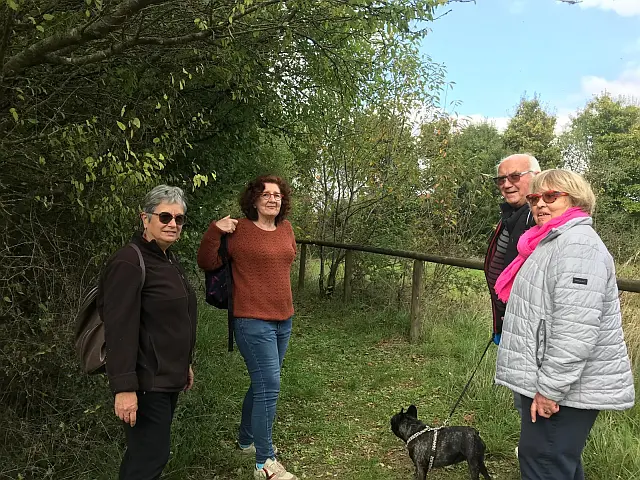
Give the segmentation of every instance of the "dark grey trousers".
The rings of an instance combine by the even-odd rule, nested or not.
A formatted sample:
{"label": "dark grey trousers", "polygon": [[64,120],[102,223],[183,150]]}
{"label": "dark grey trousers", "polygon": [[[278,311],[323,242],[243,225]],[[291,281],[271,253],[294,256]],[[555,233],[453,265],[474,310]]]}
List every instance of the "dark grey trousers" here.
{"label": "dark grey trousers", "polygon": [[535,424],[531,422],[530,410],[532,403],[532,399],[521,395],[523,415],[521,417],[521,431],[519,445],[519,461],[522,480],[584,480],[584,473],[581,461],[581,456],[586,440],[599,412],[595,410],[587,410],[561,406],[559,411],[548,419],[538,416]]}
{"label": "dark grey trousers", "polygon": [[127,443],[127,448],[121,463],[119,480],[155,480],[159,479],[170,455],[170,435],[172,421],[179,393],[175,392],[137,392],[138,400],[137,422],[134,428],[125,423],[125,431]]}

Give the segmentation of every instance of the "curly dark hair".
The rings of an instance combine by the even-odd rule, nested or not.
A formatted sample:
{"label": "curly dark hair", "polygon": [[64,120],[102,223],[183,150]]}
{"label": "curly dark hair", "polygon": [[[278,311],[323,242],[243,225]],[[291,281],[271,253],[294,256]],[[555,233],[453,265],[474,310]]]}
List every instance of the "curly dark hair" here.
{"label": "curly dark hair", "polygon": [[258,219],[258,213],[255,204],[259,197],[263,192],[265,187],[265,183],[270,183],[277,184],[282,195],[281,206],[279,214],[275,217],[275,224],[277,225],[286,218],[291,208],[291,190],[289,185],[283,178],[272,175],[264,175],[256,178],[248,183],[240,196],[240,206],[242,211],[247,218],[254,221]]}

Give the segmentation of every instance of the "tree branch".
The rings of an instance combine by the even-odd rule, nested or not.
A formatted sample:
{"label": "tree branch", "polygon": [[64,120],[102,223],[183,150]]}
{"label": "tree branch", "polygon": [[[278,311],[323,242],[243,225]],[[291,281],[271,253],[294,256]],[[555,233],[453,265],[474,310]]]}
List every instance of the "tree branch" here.
{"label": "tree branch", "polygon": [[214,36],[212,30],[206,30],[182,36],[169,38],[153,37],[144,37],[134,38],[111,46],[110,48],[88,55],[73,57],[64,57],[51,54],[45,56],[44,59],[47,63],[68,65],[72,65],[76,66],[99,62],[135,46],[142,45],[153,45],[168,46],[179,45]]}
{"label": "tree branch", "polygon": [[[0,41],[0,65],[3,64],[7,49],[8,43],[11,33],[14,20],[14,15],[9,8],[7,4],[4,7],[6,15],[6,21],[5,21],[2,33],[2,38]],[[4,76],[2,71],[0,71],[0,86]]]}
{"label": "tree branch", "polygon": [[[101,61],[137,45],[154,45],[167,46],[183,44],[214,36],[213,30],[207,30],[181,36],[168,38],[156,37],[138,37],[128,40],[122,40],[109,48],[90,54],[75,57],[60,55],[60,52],[73,51],[93,40],[105,40],[107,36],[120,28],[144,9],[177,0],[124,0],[111,14],[95,17],[81,27],[72,29],[60,34],[56,34],[37,42],[8,59],[0,71],[2,75],[15,75],[19,74],[29,67],[45,63],[69,65],[84,65]],[[245,9],[243,12],[235,12],[229,21],[217,28],[230,28],[233,23],[257,11],[280,3],[282,0],[265,0]]]}
{"label": "tree branch", "polygon": [[22,72],[28,67],[42,63],[48,55],[67,47],[82,45],[92,40],[101,39],[111,32],[117,29],[141,10],[149,6],[164,3],[168,0],[126,0],[117,6],[112,14],[103,16],[97,20],[93,20],[79,28],[74,28],[62,34],[55,34],[32,45],[9,59],[1,69],[4,74],[16,74]]}

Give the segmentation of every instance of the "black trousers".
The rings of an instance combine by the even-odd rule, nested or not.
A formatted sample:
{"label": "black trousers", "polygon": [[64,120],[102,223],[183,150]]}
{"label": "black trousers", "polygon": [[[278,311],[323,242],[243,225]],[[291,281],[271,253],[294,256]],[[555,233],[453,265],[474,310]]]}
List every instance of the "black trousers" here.
{"label": "black trousers", "polygon": [[535,424],[531,422],[530,410],[532,403],[532,399],[521,395],[523,414],[521,418],[521,432],[518,452],[521,475],[521,480],[584,480],[584,473],[581,461],[581,456],[589,433],[595,421],[599,411],[573,408],[560,405],[560,410],[548,419],[538,416]]}
{"label": "black trousers", "polygon": [[170,455],[170,441],[171,425],[179,393],[175,392],[144,392],[137,392],[138,400],[137,421],[134,427],[124,424],[127,446],[120,468],[119,480],[155,480],[159,479]]}

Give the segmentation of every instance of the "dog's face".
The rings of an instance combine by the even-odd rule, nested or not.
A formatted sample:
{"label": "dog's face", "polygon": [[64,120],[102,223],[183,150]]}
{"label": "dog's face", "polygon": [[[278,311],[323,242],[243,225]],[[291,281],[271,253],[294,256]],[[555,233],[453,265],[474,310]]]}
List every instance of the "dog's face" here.
{"label": "dog's face", "polygon": [[417,415],[417,409],[414,405],[410,405],[406,412],[405,412],[403,407],[400,412],[392,416],[391,421],[391,428],[394,434],[405,442],[409,437],[408,431],[410,426],[419,423]]}

